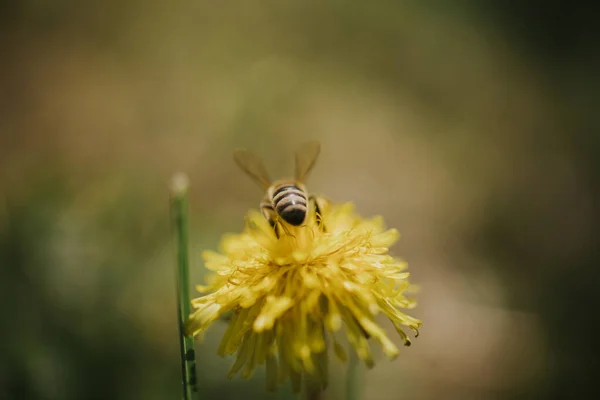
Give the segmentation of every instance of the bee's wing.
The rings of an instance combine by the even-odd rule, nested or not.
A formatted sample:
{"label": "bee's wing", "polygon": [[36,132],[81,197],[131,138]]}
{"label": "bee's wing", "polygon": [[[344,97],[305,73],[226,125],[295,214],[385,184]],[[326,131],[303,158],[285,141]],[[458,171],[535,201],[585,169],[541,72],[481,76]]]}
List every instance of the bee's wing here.
{"label": "bee's wing", "polygon": [[296,168],[295,178],[300,182],[304,182],[307,178],[309,173],[314,166],[320,152],[320,142],[316,141],[311,141],[304,144],[299,147],[295,154]]}
{"label": "bee's wing", "polygon": [[271,185],[271,180],[267,171],[262,161],[258,156],[246,149],[235,149],[233,153],[234,159],[238,166],[249,176],[262,187],[267,188]]}

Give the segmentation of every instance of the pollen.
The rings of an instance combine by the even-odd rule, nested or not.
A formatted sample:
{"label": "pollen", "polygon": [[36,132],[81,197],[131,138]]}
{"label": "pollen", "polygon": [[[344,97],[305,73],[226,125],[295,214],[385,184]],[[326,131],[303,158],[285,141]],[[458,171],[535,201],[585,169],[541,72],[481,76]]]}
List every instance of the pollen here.
{"label": "pollen", "polygon": [[319,218],[310,212],[303,226],[285,225],[278,238],[271,226],[257,210],[247,214],[245,230],[240,234],[230,234],[223,236],[219,252],[207,251],[203,253],[206,268],[213,272],[206,278],[206,285],[197,287],[202,296],[191,301],[195,310],[186,323],[186,334],[198,336],[225,313],[233,313],[217,352],[223,356],[235,354],[236,358],[230,371],[231,378],[241,371],[242,377],[249,378],[258,365],[266,365],[267,387],[272,389],[290,379],[297,390],[303,375],[325,386],[327,382],[327,361],[329,349],[343,362],[348,357],[340,339],[344,335],[352,349],[369,368],[374,364],[369,341],[377,342],[386,356],[393,360],[400,351],[380,324],[378,315],[389,319],[405,346],[412,344],[405,328],[418,332],[422,322],[402,311],[416,307],[415,301],[407,296],[411,288],[407,264],[389,255],[389,249],[399,238],[398,230],[385,228],[382,218],[363,219],[356,213],[352,204],[327,204]]}

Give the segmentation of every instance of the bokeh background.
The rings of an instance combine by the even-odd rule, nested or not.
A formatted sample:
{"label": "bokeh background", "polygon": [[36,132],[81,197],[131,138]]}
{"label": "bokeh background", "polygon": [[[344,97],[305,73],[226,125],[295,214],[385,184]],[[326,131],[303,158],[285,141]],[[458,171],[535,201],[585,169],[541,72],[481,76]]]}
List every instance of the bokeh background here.
{"label": "bokeh background", "polygon": [[[306,139],[320,139],[324,149],[308,187],[339,201],[353,200],[363,215],[381,214],[404,235],[393,252],[408,261],[413,281],[423,286],[414,315],[425,320],[421,336],[392,363],[379,354],[377,366],[363,376],[363,399],[547,399],[592,398],[599,392],[598,287],[600,276],[596,222],[599,218],[599,59],[595,57],[597,26],[592,10],[569,2],[319,1],[73,1],[5,0],[0,3],[0,288],[3,325],[0,338],[0,397],[10,399],[168,399],[181,398],[173,249],[169,225],[168,182],[173,173],[184,170],[192,180],[192,281],[199,282],[203,275],[200,250],[216,248],[220,234],[241,229],[246,209],[257,206],[262,194],[237,168],[230,157],[233,147],[246,146],[261,154],[275,177],[292,173],[292,151]],[[290,398],[289,387],[276,394],[266,394],[262,371],[249,381],[225,379],[232,360],[216,357],[216,344],[224,328],[217,324],[198,345],[198,381],[205,399]],[[343,366],[333,363],[328,399],[343,397]]]}

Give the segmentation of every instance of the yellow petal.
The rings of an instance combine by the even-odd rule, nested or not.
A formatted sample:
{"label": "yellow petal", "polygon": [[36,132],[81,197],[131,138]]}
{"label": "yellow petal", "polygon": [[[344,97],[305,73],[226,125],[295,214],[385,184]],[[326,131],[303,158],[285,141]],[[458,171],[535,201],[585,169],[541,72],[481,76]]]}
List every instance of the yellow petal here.
{"label": "yellow petal", "polygon": [[370,241],[372,248],[388,248],[398,241],[400,236],[399,232],[395,229],[391,229],[373,236]]}
{"label": "yellow petal", "polygon": [[267,300],[260,313],[254,322],[253,327],[254,331],[259,332],[272,329],[274,324],[275,320],[285,313],[294,303],[292,299],[284,296],[280,297],[270,296]]}
{"label": "yellow petal", "polygon": [[207,328],[209,324],[215,320],[219,317],[219,313],[221,306],[217,304],[208,304],[194,312],[191,316],[186,323],[184,327],[185,334],[189,336],[195,336],[203,330]]}

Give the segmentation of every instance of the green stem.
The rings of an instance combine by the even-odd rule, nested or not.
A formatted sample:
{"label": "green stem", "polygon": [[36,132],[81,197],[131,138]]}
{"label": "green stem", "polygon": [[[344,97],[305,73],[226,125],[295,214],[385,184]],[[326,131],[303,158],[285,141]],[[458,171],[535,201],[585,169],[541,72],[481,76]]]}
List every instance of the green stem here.
{"label": "green stem", "polygon": [[362,386],[360,370],[360,362],[356,353],[353,348],[349,350],[350,356],[347,370],[346,375],[346,400],[357,400],[361,397],[360,390]]}
{"label": "green stem", "polygon": [[322,395],[323,391],[321,386],[316,384],[312,381],[305,375],[303,380],[302,395],[302,400],[322,400]]}
{"label": "green stem", "polygon": [[185,336],[184,331],[184,325],[190,314],[189,266],[188,251],[188,230],[189,222],[187,193],[188,195],[189,183],[188,179],[184,174],[179,174],[173,177],[171,185],[171,210],[176,237],[177,259],[177,284],[178,306],[178,320],[180,340],[180,353],[182,369],[183,400],[196,400],[198,397],[196,377],[196,365],[194,345],[194,338]]}

